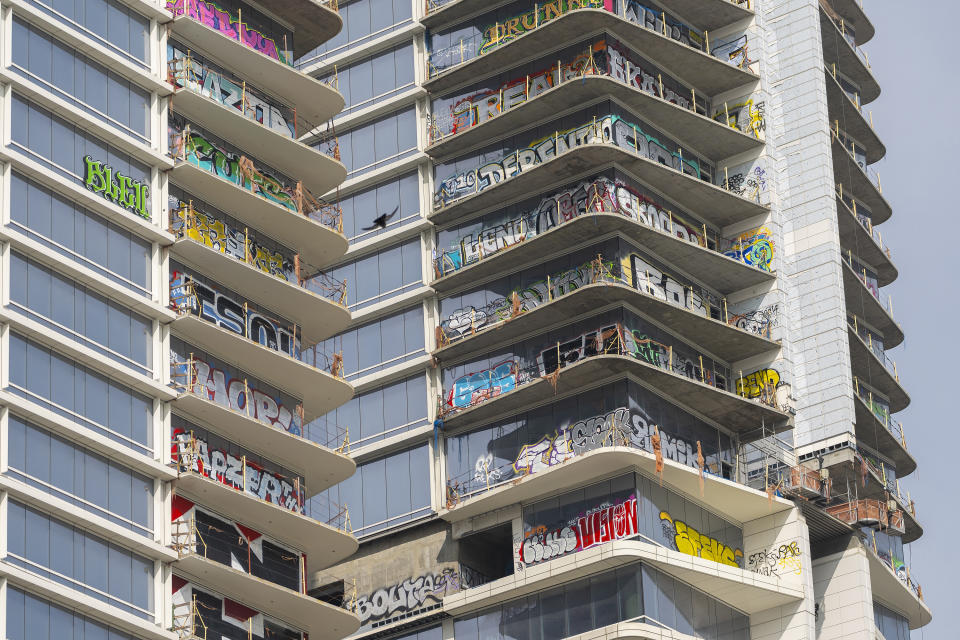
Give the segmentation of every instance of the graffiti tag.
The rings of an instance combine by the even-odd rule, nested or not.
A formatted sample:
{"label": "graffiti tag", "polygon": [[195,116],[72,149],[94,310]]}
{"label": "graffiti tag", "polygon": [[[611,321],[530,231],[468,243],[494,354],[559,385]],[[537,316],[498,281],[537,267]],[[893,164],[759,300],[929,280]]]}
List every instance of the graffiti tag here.
{"label": "graffiti tag", "polygon": [[637,520],[637,500],[635,496],[631,496],[622,502],[611,505],[607,504],[596,507],[559,528],[551,532],[541,531],[532,532],[523,540],[518,552],[520,567],[525,567],[589,548],[609,541],[625,539],[636,535],[638,531]]}
{"label": "graffiti tag", "polygon": [[146,209],[146,205],[149,194],[149,185],[122,174],[87,154],[83,157],[84,165],[84,184],[87,189],[95,193],[101,194],[106,199],[148,220],[152,217]]}
{"label": "graffiti tag", "polygon": [[667,511],[660,511],[660,517],[666,536],[673,540],[676,551],[731,566],[740,567],[744,552],[740,549],[733,549],[714,538],[699,532],[682,521],[674,518]]}

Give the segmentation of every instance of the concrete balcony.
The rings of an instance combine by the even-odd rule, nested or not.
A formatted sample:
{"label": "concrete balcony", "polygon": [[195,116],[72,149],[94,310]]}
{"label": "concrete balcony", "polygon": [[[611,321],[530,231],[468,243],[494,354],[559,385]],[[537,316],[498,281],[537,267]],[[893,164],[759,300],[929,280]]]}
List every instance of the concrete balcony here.
{"label": "concrete balcony", "polygon": [[[208,56],[224,68],[233,71],[264,91],[279,99],[297,110],[298,116],[310,122],[318,123],[327,121],[343,109],[345,102],[341,94],[331,87],[299,71],[293,67],[258,51],[203,24],[189,15],[179,15],[167,24],[173,36]],[[270,3],[270,11],[275,11],[277,6],[300,7],[311,6],[330,14],[333,20],[340,21],[339,16],[311,0],[275,0]],[[335,30],[331,27],[330,38],[340,31],[339,23]],[[303,44],[297,44],[297,49],[305,53],[311,49],[303,49]],[[300,25],[299,16],[295,24]]]}
{"label": "concrete balcony", "polygon": [[174,257],[206,274],[215,274],[216,281],[234,291],[243,291],[246,297],[267,309],[295,323],[305,344],[314,344],[345,329],[350,324],[350,313],[338,299],[329,299],[294,283],[282,280],[255,267],[185,236],[173,244],[170,251]]}
{"label": "concrete balcony", "polygon": [[319,570],[337,563],[356,552],[358,545],[356,538],[351,534],[276,504],[266,501],[197,472],[181,468],[174,485],[176,493],[200,505],[214,507],[217,513],[249,527],[280,542],[305,553],[309,559],[312,570]]}
{"label": "concrete balcony", "polygon": [[821,6],[820,11],[820,22],[821,34],[824,47],[824,58],[826,63],[831,70],[836,66],[836,70],[846,76],[860,88],[864,104],[874,101],[880,96],[881,89],[873,75],[865,55],[861,50],[855,48],[849,43],[839,27]]}
{"label": "concrete balcony", "polygon": [[862,278],[847,262],[843,260],[842,272],[844,291],[844,296],[848,313],[858,316],[882,333],[886,349],[894,348],[903,342],[904,336],[902,329],[894,319],[890,310],[884,306],[873,291],[867,287]]}
{"label": "concrete balcony", "polygon": [[858,45],[862,45],[872,39],[875,34],[875,29],[865,13],[862,4],[862,0],[826,0],[832,9],[845,21],[850,21],[855,25],[856,35],[856,41]]}
{"label": "concrete balcony", "polygon": [[838,223],[841,243],[841,247],[848,253],[848,260],[852,258],[851,249],[855,247],[859,257],[874,268],[878,276],[879,287],[883,287],[892,283],[898,276],[898,270],[892,260],[889,247],[883,247],[873,231],[872,223],[868,229],[858,218],[856,214],[841,198],[837,197]]}
{"label": "concrete balcony", "polygon": [[891,370],[885,361],[881,360],[871,347],[858,334],[853,326],[848,325],[848,332],[852,370],[856,377],[867,382],[887,397],[889,401],[891,414],[904,410],[910,403],[909,396],[900,384],[899,377],[895,370]]}
{"label": "concrete balcony", "polygon": [[204,557],[199,553],[186,553],[173,565],[176,573],[203,586],[224,594],[229,594],[230,599],[245,604],[256,611],[290,624],[308,633],[311,638],[338,640],[354,633],[359,627],[359,618],[349,611]]}
{"label": "concrete balcony", "polygon": [[684,240],[671,233],[655,228],[622,214],[591,211],[522,242],[482,258],[478,261],[434,280],[430,285],[438,294],[443,295],[487,280],[499,274],[515,273],[534,265],[579,243],[587,236],[605,237],[609,234],[618,234],[643,246],[671,264],[683,265],[684,272],[724,294],[729,294],[749,287],[774,282],[776,275],[727,256],[717,251]]}
{"label": "concrete balcony", "polygon": [[352,476],[357,466],[350,457],[306,438],[266,424],[253,417],[212,401],[201,395],[187,392],[180,395],[173,406],[174,411],[190,418],[230,440],[241,444],[246,448],[266,456],[271,460],[303,476],[305,485],[302,489],[308,498]]}
{"label": "concrete balcony", "polygon": [[779,350],[780,344],[752,332],[741,329],[723,321],[704,316],[635,288],[615,282],[599,282],[583,286],[523,313],[511,319],[483,327],[473,334],[469,333],[432,353],[441,364],[463,361],[468,355],[494,351],[500,347],[530,335],[559,318],[574,318],[609,305],[629,306],[653,318],[692,343],[702,345],[718,357],[728,362],[743,360]]}
{"label": "concrete balcony", "polygon": [[571,149],[472,195],[465,196],[442,207],[435,207],[429,219],[438,226],[466,220],[544,191],[552,187],[570,182],[572,177],[598,171],[616,164],[656,191],[667,194],[681,207],[703,217],[713,225],[721,227],[769,213],[769,208],[753,200],[735,194],[721,187],[681,172],[611,143],[588,143]]}
{"label": "concrete balcony", "polygon": [[582,8],[564,14],[524,34],[484,55],[474,57],[440,71],[434,71],[428,61],[427,80],[422,84],[431,94],[438,95],[496,74],[520,62],[532,59],[564,42],[573,43],[583,38],[583,34],[605,31],[636,51],[641,51],[654,62],[664,64],[678,77],[708,95],[714,95],[746,85],[754,85],[760,78],[752,72],[736,67],[706,53],[686,45],[663,34],[633,23],[604,9]]}
{"label": "concrete balcony", "polygon": [[432,142],[424,151],[436,158],[449,157],[500,138],[539,125],[576,104],[587,104],[598,98],[605,97],[615,100],[634,113],[642,114],[646,121],[677,139],[682,139],[692,148],[712,159],[726,158],[762,148],[764,142],[739,130],[626,84],[610,76],[590,74],[572,77],[560,84],[480,124],[470,127],[459,133],[446,135]]}
{"label": "concrete balcony", "polygon": [[919,596],[919,588],[916,592],[911,588],[912,580],[907,576],[903,579],[897,575],[893,568],[868,546],[864,544],[870,569],[871,587],[874,599],[907,618],[911,630],[924,626],[932,620],[932,614],[929,608]]}
{"label": "concrete balcony", "polygon": [[888,220],[892,215],[892,207],[884,197],[876,174],[872,177],[868,175],[834,133],[831,147],[833,160],[834,175],[842,196],[855,199],[864,204],[872,212],[872,220],[874,224],[880,224]]}
{"label": "concrete balcony", "polygon": [[311,417],[320,416],[347,402],[353,396],[353,389],[350,384],[326,371],[312,366],[288,354],[268,347],[192,314],[188,308],[172,325],[173,332],[192,344],[216,356],[219,361],[231,364],[278,389],[302,400],[304,414]]}
{"label": "concrete balcony", "polygon": [[902,539],[904,544],[915,541],[923,535],[923,530],[915,514],[915,506],[907,499],[900,496],[896,489],[891,488],[885,477],[887,472],[883,467],[878,468],[872,463],[866,460],[862,454],[849,445],[822,455],[821,460],[823,467],[828,468],[830,481],[836,492],[844,492],[848,486],[852,495],[859,499],[866,499],[880,501],[884,503],[888,500],[893,500],[898,503],[898,508],[903,514],[903,530]]}
{"label": "concrete balcony", "polygon": [[539,592],[568,582],[615,569],[636,562],[645,563],[712,596],[728,605],[748,614],[759,613],[770,608],[794,604],[803,599],[803,587],[801,581],[763,575],[685,554],[640,540],[609,541],[590,549],[545,562],[526,569],[523,573],[512,575],[444,597],[443,611],[452,616],[462,616],[513,599]]}
{"label": "concrete balcony", "polygon": [[211,99],[187,88],[177,90],[171,102],[173,110],[212,133],[243,148],[255,149],[257,158],[290,177],[301,180],[305,188],[315,193],[325,193],[344,181],[347,175],[346,167],[337,159],[302,143],[294,138],[285,136],[244,115],[241,111]]}
{"label": "concrete balcony", "polygon": [[[338,260],[347,250],[348,242],[341,232],[312,218],[307,214],[285,207],[187,161],[178,161],[169,175],[172,182],[180,186],[193,195],[221,209],[242,223],[261,231],[266,235],[298,252],[305,263],[319,268]],[[330,179],[330,189],[339,183]]]}
{"label": "concrete balcony", "polygon": [[[751,3],[735,4],[727,0],[675,0],[670,6],[683,15],[697,17],[697,27],[708,30],[716,29],[735,22],[753,17],[754,11],[745,7]],[[446,3],[428,2],[426,14],[420,20],[421,24],[434,31],[443,26],[456,23],[489,11],[488,7],[480,8],[467,0],[454,0]]]}
{"label": "concrete balcony", "polygon": [[769,430],[786,429],[791,417],[783,411],[647,363],[628,355],[597,355],[561,369],[555,387],[544,377],[534,378],[511,391],[449,415],[444,420],[446,429],[455,430],[471,425],[482,425],[504,416],[518,413],[549,397],[562,397],[608,380],[622,379],[633,376],[657,393],[679,404],[703,415],[707,415],[733,432],[743,434],[755,432],[760,424],[765,424]]}
{"label": "concrete balcony", "polygon": [[862,143],[866,151],[867,162],[871,164],[877,162],[886,155],[886,148],[873,127],[872,121],[864,115],[860,105],[851,100],[843,90],[838,80],[834,75],[831,68],[825,68],[826,82],[828,98],[828,116],[833,129],[839,121],[840,129]]}
{"label": "concrete balcony", "polygon": [[884,420],[871,410],[867,400],[856,394],[854,402],[856,415],[855,433],[858,441],[867,444],[891,460],[896,466],[899,476],[903,477],[914,472],[917,467],[917,462],[907,450],[902,428],[888,417]]}

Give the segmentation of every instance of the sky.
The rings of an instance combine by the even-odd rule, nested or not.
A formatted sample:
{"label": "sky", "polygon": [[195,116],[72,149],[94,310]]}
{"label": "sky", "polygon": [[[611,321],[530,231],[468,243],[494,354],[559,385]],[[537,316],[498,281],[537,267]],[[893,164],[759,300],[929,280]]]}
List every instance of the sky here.
{"label": "sky", "polygon": [[879,227],[901,276],[884,290],[892,295],[895,315],[907,335],[903,345],[889,351],[912,401],[909,407],[895,416],[904,426],[908,449],[918,461],[918,469],[901,484],[910,490],[924,534],[905,551],[912,577],[922,585],[924,600],[933,611],[933,623],[912,633],[912,640],[959,638],[955,620],[960,602],[960,556],[952,540],[960,525],[960,498],[950,469],[960,463],[960,444],[952,433],[960,424],[952,410],[955,400],[960,400],[960,389],[953,389],[952,376],[960,376],[960,353],[957,337],[960,332],[960,289],[946,267],[946,257],[960,250],[960,225],[952,218],[957,212],[952,193],[960,184],[960,176],[952,175],[947,154],[958,144],[958,88],[952,84],[958,78],[954,48],[960,6],[940,0],[919,4],[888,0],[863,0],[864,10],[876,28],[876,37],[864,45],[874,74],[882,89],[880,98],[865,108],[873,111],[875,129],[887,148],[887,156],[872,167],[879,172],[884,195],[893,207],[893,218]]}

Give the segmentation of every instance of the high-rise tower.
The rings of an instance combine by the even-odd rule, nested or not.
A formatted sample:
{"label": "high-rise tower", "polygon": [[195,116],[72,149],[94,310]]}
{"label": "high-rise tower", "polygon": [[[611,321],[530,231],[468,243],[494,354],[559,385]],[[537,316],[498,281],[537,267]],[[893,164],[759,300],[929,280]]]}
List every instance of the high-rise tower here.
{"label": "high-rise tower", "polygon": [[[360,551],[352,559],[311,576],[312,594],[344,601],[361,619],[360,637],[434,639],[632,637],[771,638],[902,638],[931,619],[916,578],[904,563],[903,545],[922,535],[916,509],[900,479],[917,468],[895,414],[909,402],[887,350],[904,338],[881,289],[898,275],[877,228],[893,213],[870,166],[885,153],[865,106],[881,93],[860,46],[874,35],[864,8],[851,0],[566,0],[493,3],[356,0],[340,6],[347,26],[338,37],[297,60],[301,70],[338,85],[348,104],[334,122],[348,176],[339,193],[351,248],[330,274],[347,281],[353,324],[323,347],[343,354],[344,372],[358,396],[310,427],[348,430],[357,473],[325,493],[322,500],[348,504]],[[308,509],[321,520],[331,512],[318,499]]]}
{"label": "high-rise tower", "polygon": [[[12,640],[84,639],[221,640],[341,638],[357,630],[355,614],[306,595],[308,573],[342,561],[358,548],[344,508],[330,506],[323,522],[305,515],[306,502],[356,470],[341,444],[309,429],[308,422],[348,401],[354,390],[342,377],[339,354],[324,354],[313,345],[350,325],[343,284],[320,270],[347,252],[337,202],[320,199],[347,175],[324,124],[344,106],[336,89],[294,69],[293,59],[335,35],[343,25],[334,3],[294,0],[249,3],[236,0],[17,0],[3,4],[4,61],[2,185],[2,295],[0,391],[0,521],[3,526],[0,593],[3,636]],[[297,138],[315,130],[327,146],[317,151]]]}

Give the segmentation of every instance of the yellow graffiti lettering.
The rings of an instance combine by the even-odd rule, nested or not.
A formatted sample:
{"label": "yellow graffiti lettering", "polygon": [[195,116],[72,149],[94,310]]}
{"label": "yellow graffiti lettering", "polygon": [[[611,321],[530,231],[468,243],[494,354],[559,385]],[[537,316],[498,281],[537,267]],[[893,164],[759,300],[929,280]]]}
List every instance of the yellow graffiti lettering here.
{"label": "yellow graffiti lettering", "polygon": [[747,398],[759,398],[769,391],[774,390],[779,386],[781,378],[778,372],[773,369],[768,368],[753,372],[737,379],[736,384],[736,390],[738,395]]}
{"label": "yellow graffiti lettering", "polygon": [[679,552],[735,567],[740,567],[740,560],[743,556],[743,552],[739,549],[735,550],[716,539],[699,532],[680,520],[674,519],[665,511],[660,511],[660,520],[671,524],[674,534],[674,545]]}

